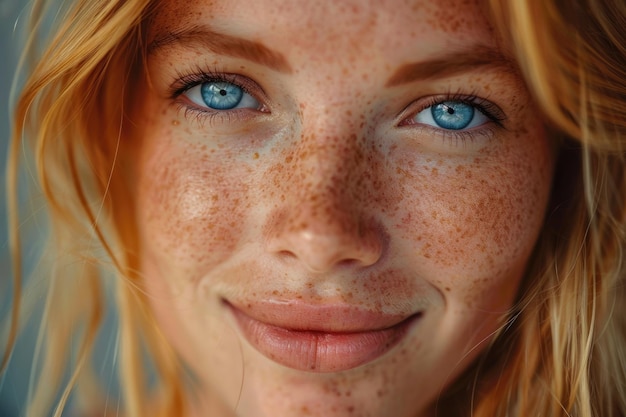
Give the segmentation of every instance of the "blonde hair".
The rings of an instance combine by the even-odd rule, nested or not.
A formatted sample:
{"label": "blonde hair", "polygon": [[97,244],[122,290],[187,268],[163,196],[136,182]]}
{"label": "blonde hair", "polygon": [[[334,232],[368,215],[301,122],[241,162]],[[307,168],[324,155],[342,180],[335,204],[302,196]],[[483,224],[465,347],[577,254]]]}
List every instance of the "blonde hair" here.
{"label": "blonde hair", "polygon": [[626,4],[618,0],[544,1],[537,0],[519,1],[491,0],[490,4],[496,26],[505,42],[510,45],[530,90],[553,132],[562,139],[551,208],[534,254],[516,312],[510,324],[508,347],[501,347],[502,373],[486,395],[479,400],[474,416],[518,415],[523,416],[626,416],[626,318],[623,257],[626,232],[626,46]]}
{"label": "blonde hair", "polygon": [[[28,402],[27,415],[47,415],[55,399],[59,398],[54,415],[60,416],[73,388],[90,397],[98,394],[90,367],[93,345],[105,314],[105,288],[111,288],[119,311],[118,350],[122,402],[127,416],[156,415],[146,410],[148,391],[142,349],[149,350],[165,395],[160,395],[163,415],[175,415],[184,408],[181,370],[174,355],[162,338],[147,309],[137,272],[137,245],[132,216],[132,190],[127,187],[128,166],[123,159],[125,147],[132,146],[127,112],[132,98],[127,89],[140,75],[144,57],[136,52],[145,50],[143,24],[153,6],[149,0],[125,1],[101,1],[79,0],[68,10],[57,11],[59,26],[47,49],[37,60],[17,102],[7,174],[11,231],[10,239],[14,264],[14,288],[12,318],[8,339],[9,349],[3,357],[2,367],[6,366],[18,329],[22,277],[17,192],[20,152],[28,139],[42,192],[45,196],[49,213],[50,235],[46,256],[51,262],[43,283],[35,282],[34,286],[45,286],[47,299],[38,342],[43,358],[36,389]],[[45,34],[43,16],[48,15],[45,2],[36,1],[33,8],[35,30],[29,40],[30,48],[36,47],[37,38]],[[58,393],[66,366],[71,368],[71,376],[64,391]],[[108,259],[117,278],[107,273],[102,259]],[[104,400],[95,402],[90,398],[91,408],[104,407]],[[69,357],[73,341],[77,343],[75,358]]]}
{"label": "blonde hair", "polygon": [[[626,416],[626,318],[623,276],[626,186],[623,134],[626,130],[626,21],[626,6],[618,0],[572,2],[535,0],[520,1],[490,0],[489,6],[503,42],[511,47],[525,79],[553,134],[560,140],[560,159],[549,213],[511,318],[479,362],[450,390],[448,395],[469,400],[458,413],[476,416]],[[105,310],[105,288],[112,288],[119,313],[119,369],[125,416],[157,415],[146,407],[150,391],[142,355],[147,350],[157,374],[162,401],[158,409],[164,416],[182,414],[187,380],[184,369],[158,329],[148,309],[137,269],[138,244],[132,218],[133,190],[127,185],[128,167],[124,150],[134,145],[127,111],[133,108],[131,85],[142,76],[145,28],[155,8],[154,0],[77,1],[66,13],[43,56],[37,60],[17,102],[7,176],[12,230],[10,237],[15,263],[12,321],[2,367],[6,366],[18,329],[22,279],[17,190],[20,154],[24,140],[28,140],[50,217],[50,253],[54,268],[47,276],[47,301],[42,324],[42,367],[27,415],[44,415],[51,408],[61,382],[64,368],[69,366],[72,375],[57,404],[55,416],[60,416],[70,392],[78,385],[81,396],[97,396],[98,386],[92,387],[89,363]],[[65,355],[74,333],[79,344],[76,359]],[[33,16],[45,15],[44,2],[36,1]],[[102,259],[109,259],[114,274],[107,274]],[[32,42],[42,34],[36,30]]]}

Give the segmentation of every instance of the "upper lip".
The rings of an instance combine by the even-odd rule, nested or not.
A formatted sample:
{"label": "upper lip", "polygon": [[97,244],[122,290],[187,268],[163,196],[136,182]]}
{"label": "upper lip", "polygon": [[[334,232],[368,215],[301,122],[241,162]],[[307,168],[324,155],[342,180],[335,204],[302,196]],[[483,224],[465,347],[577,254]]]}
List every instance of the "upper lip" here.
{"label": "upper lip", "polygon": [[418,312],[403,314],[392,314],[370,310],[347,304],[312,304],[297,300],[284,301],[274,300],[256,300],[252,302],[234,302],[225,300],[226,304],[253,319],[269,325],[295,331],[309,331],[329,333],[347,333],[368,332],[386,329],[394,326],[413,316],[421,313]]}

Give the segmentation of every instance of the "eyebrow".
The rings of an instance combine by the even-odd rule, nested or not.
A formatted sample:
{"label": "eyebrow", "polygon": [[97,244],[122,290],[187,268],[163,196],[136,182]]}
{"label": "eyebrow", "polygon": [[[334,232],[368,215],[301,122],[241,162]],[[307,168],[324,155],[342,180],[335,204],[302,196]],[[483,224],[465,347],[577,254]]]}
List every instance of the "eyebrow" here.
{"label": "eyebrow", "polygon": [[510,73],[517,74],[519,73],[518,67],[512,59],[505,56],[499,50],[485,46],[479,45],[464,51],[451,51],[439,57],[420,62],[409,63],[402,66],[387,80],[386,87],[392,87],[420,80],[424,80],[444,78],[450,77],[461,73],[491,68],[502,69]]}
{"label": "eyebrow", "polygon": [[161,49],[168,47],[178,46],[195,50],[209,50],[215,53],[241,58],[263,65],[279,72],[288,73],[292,73],[292,69],[283,55],[271,49],[259,42],[245,39],[222,33],[203,27],[194,26],[157,35],[153,41],[148,45],[148,54],[152,54]]}
{"label": "eyebrow", "polygon": [[[218,32],[202,26],[192,26],[192,27],[166,32],[155,37],[148,47],[148,54],[152,54],[161,49],[169,47],[178,46],[195,50],[203,50],[207,49],[215,53],[242,58],[268,67],[279,72],[290,74],[294,71],[282,54],[269,48],[261,43]],[[420,80],[439,79],[453,76],[462,73],[487,68],[500,68],[511,73],[519,74],[519,69],[513,60],[503,55],[499,50],[484,45],[479,45],[464,51],[452,51],[429,60],[405,64],[398,68],[384,86],[392,87]]]}

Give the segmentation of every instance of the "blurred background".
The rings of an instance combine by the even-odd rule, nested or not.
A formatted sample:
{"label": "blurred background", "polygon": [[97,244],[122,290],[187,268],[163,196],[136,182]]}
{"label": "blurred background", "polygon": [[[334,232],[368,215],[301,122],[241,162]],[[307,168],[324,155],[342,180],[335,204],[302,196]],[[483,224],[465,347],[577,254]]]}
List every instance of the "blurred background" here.
{"label": "blurred background", "polygon": [[[19,31],[14,29],[21,12],[28,3],[24,0],[0,0],[0,162],[0,236],[0,317],[6,317],[6,313],[10,307],[11,280],[7,236],[5,171],[8,142],[10,129],[9,114],[9,96],[13,78],[19,57],[21,40]],[[30,369],[33,343],[24,342],[33,336],[34,331],[32,328],[21,341],[12,358],[8,372],[0,376],[0,417],[19,417],[23,409],[23,404],[27,387],[27,380]],[[4,353],[5,347],[1,346],[0,353]]]}
{"label": "blurred background", "polygon": [[[10,94],[18,63],[24,43],[27,12],[33,0],[0,0],[0,360],[6,349],[2,332],[8,323],[6,319],[11,307],[11,294],[13,290],[9,250],[8,246],[5,171],[11,124],[10,115],[12,105]],[[37,314],[42,312],[45,301],[43,295],[35,291],[28,294],[36,294],[31,298],[35,318],[27,322],[14,348],[7,371],[0,375],[0,417],[21,417],[25,415],[25,407],[38,330]],[[23,269],[24,277],[23,288],[30,282],[28,276],[33,270],[41,252],[42,241],[40,237],[46,230],[37,220],[37,215],[44,204],[40,196],[27,195],[34,190],[20,190],[21,213],[22,219],[20,226],[23,238],[29,242],[23,249]],[[112,398],[118,398],[119,388],[117,381],[115,347],[117,342],[116,335],[116,317],[114,311],[108,310],[104,318],[103,329],[95,344],[95,357],[99,362],[94,365],[96,374],[105,382],[104,392]],[[64,415],[72,415],[72,397],[70,397],[69,404]],[[20,178],[20,187],[24,182],[30,186],[25,178]],[[58,0],[59,7],[65,0]],[[69,376],[65,373],[65,383]]]}

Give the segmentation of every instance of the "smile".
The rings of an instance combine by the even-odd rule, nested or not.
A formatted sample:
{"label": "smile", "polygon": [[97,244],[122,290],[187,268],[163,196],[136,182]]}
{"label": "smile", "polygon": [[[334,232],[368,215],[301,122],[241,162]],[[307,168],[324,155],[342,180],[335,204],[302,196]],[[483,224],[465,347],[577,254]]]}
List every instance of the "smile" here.
{"label": "smile", "polygon": [[373,361],[392,349],[406,336],[410,327],[421,317],[422,313],[415,313],[407,317],[374,313],[344,306],[316,306],[296,304],[278,304],[266,303],[259,305],[247,304],[245,308],[238,308],[227,302],[227,305],[232,312],[243,336],[255,349],[266,357],[277,363],[296,370],[322,373],[344,371]]}

